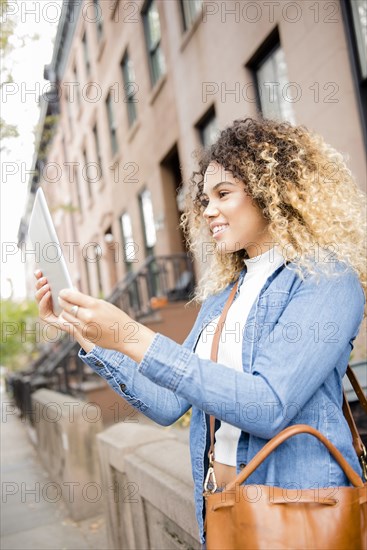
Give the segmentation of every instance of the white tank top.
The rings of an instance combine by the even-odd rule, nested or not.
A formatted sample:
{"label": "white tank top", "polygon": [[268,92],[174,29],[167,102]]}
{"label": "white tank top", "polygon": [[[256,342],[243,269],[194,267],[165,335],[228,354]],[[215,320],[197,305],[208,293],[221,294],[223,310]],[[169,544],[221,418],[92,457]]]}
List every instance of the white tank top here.
{"label": "white tank top", "polygon": [[[218,362],[243,373],[242,358],[242,348],[243,330],[252,306],[260,291],[267,279],[278,267],[284,263],[284,258],[276,246],[261,255],[245,260],[247,271],[239,290],[239,295],[229,309],[225,323],[222,331],[218,349]],[[216,431],[215,460],[226,465],[236,466],[236,458],[238,442],[242,430],[230,424],[235,420],[235,416],[240,414],[240,407],[235,405],[226,412],[225,421],[222,420],[220,428]],[[213,337],[220,315],[203,328],[194,352],[202,359],[210,359]]]}

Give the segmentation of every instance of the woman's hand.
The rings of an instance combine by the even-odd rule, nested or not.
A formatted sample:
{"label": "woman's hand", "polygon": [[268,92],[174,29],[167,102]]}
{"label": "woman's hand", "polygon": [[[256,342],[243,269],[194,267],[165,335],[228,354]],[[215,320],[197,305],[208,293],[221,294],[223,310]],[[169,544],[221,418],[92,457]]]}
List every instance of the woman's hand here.
{"label": "woman's hand", "polygon": [[45,322],[52,325],[61,330],[67,333],[78,341],[81,346],[87,353],[93,349],[94,343],[85,338],[81,335],[76,333],[74,326],[67,322],[60,316],[56,316],[53,310],[51,291],[46,277],[43,277],[43,273],[39,270],[34,273],[37,280],[36,287],[35,298],[39,307],[39,317]]}
{"label": "woman's hand", "polygon": [[54,313],[52,307],[52,299],[50,287],[46,278],[42,276],[42,272],[38,270],[34,273],[37,280],[36,287],[35,297],[39,307],[39,315],[41,319],[47,323],[54,324],[59,327],[59,319]]}
{"label": "woman's hand", "polygon": [[59,292],[59,303],[63,309],[60,319],[65,320],[73,326],[77,336],[88,340],[102,347],[119,351],[129,356],[135,361],[140,362],[154,337],[155,333],[143,325],[137,322],[115,306],[103,300],[94,298],[76,290],[64,289]]}

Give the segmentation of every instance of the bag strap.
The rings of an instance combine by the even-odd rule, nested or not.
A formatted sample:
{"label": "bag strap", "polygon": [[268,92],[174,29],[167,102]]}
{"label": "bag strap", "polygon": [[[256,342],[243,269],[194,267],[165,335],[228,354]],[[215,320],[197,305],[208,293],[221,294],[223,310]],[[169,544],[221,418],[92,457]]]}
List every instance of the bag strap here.
{"label": "bag strap", "polygon": [[324,444],[340,466],[354,487],[364,487],[364,483],[358,475],[345,459],[341,453],[326,437],[313,427],[301,424],[299,425],[293,425],[283,430],[266,443],[264,446],[238,475],[238,476],[225,487],[225,491],[233,490],[236,486],[242,484],[277,447],[292,436],[303,433],[309,434],[315,437]]}
{"label": "bag strap", "polygon": [[357,396],[362,407],[366,413],[367,415],[367,399],[363,392],[363,390],[358,381],[355,374],[351,368],[349,364],[348,364],[347,368],[346,373],[353,388]]}
{"label": "bag strap", "polygon": [[[220,317],[214,334],[211,350],[211,360],[216,362],[217,360],[220,336],[223,328],[228,311],[232,303],[239,284],[239,280],[237,280],[232,289],[229,295]],[[208,454],[210,466],[214,460],[214,445],[215,423],[215,417],[210,415],[210,446]]]}
{"label": "bag strap", "polygon": [[[352,435],[353,445],[361,465],[363,473],[364,479],[367,480],[367,452],[359,433],[348,401],[346,397],[345,391],[343,391],[343,412],[348,424]],[[367,414],[367,400],[359,383],[349,364],[348,364],[346,373],[362,407]]]}
{"label": "bag strap", "polygon": [[[355,450],[362,467],[364,477],[367,481],[367,452],[358,431],[347,398],[343,390],[343,413],[346,419],[352,434],[353,444]],[[220,337],[226,318],[229,309],[233,301],[239,284],[239,280],[237,280],[232,289],[229,295],[219,319],[213,339],[210,360],[217,361],[218,352]],[[215,417],[210,414],[210,445],[208,453],[209,465],[208,473],[204,485],[205,490],[209,490],[209,483],[212,487],[214,492],[217,487],[214,472],[214,448],[215,426]],[[367,414],[367,400],[357,379],[349,364],[348,363],[346,373],[362,407]]]}

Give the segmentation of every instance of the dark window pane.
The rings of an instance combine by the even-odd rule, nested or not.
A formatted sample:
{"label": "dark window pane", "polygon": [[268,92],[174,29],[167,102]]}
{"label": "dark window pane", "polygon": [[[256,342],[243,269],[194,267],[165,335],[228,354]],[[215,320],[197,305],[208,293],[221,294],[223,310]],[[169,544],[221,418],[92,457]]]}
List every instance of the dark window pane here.
{"label": "dark window pane", "polygon": [[189,29],[201,10],[203,4],[202,0],[181,0],[181,2],[184,24],[184,28],[185,30]]}
{"label": "dark window pane", "polygon": [[112,98],[111,94],[109,94],[106,100],[106,105],[109,125],[111,145],[113,155],[117,154],[118,148],[117,138],[116,131],[116,125],[113,105]]}
{"label": "dark window pane", "polygon": [[157,81],[165,72],[165,61],[161,46],[161,31],[159,15],[156,3],[152,0],[149,5],[144,15],[144,24],[147,47],[148,51],[150,68],[152,84],[154,85]]}
{"label": "dark window pane", "polygon": [[127,53],[126,53],[121,64],[123,79],[125,96],[125,100],[127,107],[129,126],[131,126],[137,117],[136,108],[135,104],[137,101],[135,95],[137,90],[137,86],[135,80],[135,74],[133,64],[129,57]]}
{"label": "dark window pane", "polygon": [[102,38],[103,34],[103,22],[101,4],[99,0],[94,0],[95,17],[97,29],[97,36],[99,41]]}
{"label": "dark window pane", "polygon": [[351,3],[356,40],[359,60],[359,64],[361,72],[362,78],[367,78],[367,4],[365,0],[353,0]]}
{"label": "dark window pane", "polygon": [[83,46],[84,60],[86,71],[87,76],[89,75],[90,71],[90,63],[88,46],[87,39],[86,31],[85,30],[82,41]]}
{"label": "dark window pane", "polygon": [[196,127],[199,132],[201,144],[205,147],[207,147],[214,143],[218,137],[219,132],[217,122],[215,111],[213,107],[204,115],[202,121],[198,123]]}
{"label": "dark window pane", "polygon": [[295,125],[295,118],[292,100],[295,99],[291,92],[297,91],[288,86],[289,82],[284,51],[279,45],[271,54],[266,57],[264,61],[259,64],[256,70],[256,75],[261,108],[262,113],[265,118],[269,118],[287,121]]}
{"label": "dark window pane", "polygon": [[101,176],[103,171],[102,166],[102,160],[100,150],[100,146],[98,133],[97,124],[95,124],[93,128],[93,132],[95,144],[96,155],[97,163],[99,168],[98,171]]}

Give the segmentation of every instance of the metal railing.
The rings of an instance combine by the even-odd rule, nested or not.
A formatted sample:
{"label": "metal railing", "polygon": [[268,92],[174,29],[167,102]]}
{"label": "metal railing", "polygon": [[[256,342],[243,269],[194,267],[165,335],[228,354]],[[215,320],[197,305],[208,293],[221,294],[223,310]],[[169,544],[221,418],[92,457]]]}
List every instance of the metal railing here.
{"label": "metal railing", "polygon": [[151,303],[151,299],[155,297],[167,297],[168,301],[187,300],[190,298],[194,289],[194,275],[191,260],[185,253],[171,255],[151,256],[146,259],[140,270],[135,273],[129,273],[121,283],[117,285],[107,300],[115,305],[127,313],[133,318],[137,320],[152,313],[153,309]]}

